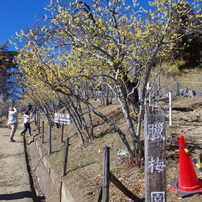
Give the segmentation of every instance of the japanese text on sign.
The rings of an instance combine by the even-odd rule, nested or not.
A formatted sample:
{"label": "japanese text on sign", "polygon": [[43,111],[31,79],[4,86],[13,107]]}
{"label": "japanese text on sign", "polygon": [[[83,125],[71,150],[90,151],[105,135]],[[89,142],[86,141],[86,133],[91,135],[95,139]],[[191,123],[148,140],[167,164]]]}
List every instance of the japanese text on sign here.
{"label": "japanese text on sign", "polygon": [[154,170],[160,172],[164,170],[165,164],[163,159],[159,159],[159,157],[156,158],[158,159],[153,159],[155,158],[151,157],[148,163],[148,168],[149,168],[151,173],[155,172],[154,171]]}
{"label": "japanese text on sign", "polygon": [[162,192],[151,192],[151,202],[165,202],[164,198],[165,200],[165,192],[164,191]]}
{"label": "japanese text on sign", "polygon": [[165,138],[162,134],[163,128],[163,122],[156,122],[158,123],[150,124],[148,126],[148,139],[151,139],[152,141],[156,140],[160,138],[164,140],[165,140]]}

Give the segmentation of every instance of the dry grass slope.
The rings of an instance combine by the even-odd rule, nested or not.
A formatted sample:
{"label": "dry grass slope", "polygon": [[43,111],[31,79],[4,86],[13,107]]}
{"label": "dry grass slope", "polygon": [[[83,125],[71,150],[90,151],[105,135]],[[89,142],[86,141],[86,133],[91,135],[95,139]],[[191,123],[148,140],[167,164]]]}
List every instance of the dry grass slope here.
{"label": "dry grass slope", "polygon": [[[106,146],[110,147],[110,170],[127,188],[140,198],[144,198],[144,166],[139,168],[130,163],[127,157],[119,159],[117,153],[119,151],[125,149],[118,135],[111,130],[109,126],[98,117],[94,116],[93,118],[94,124],[94,131],[96,138],[85,145],[81,145],[79,137],[74,127],[73,123],[70,125],[65,125],[65,137],[67,134],[70,138],[70,143],[67,167],[67,173],[63,178],[67,183],[71,193],[76,202],[89,202],[94,201],[102,178],[103,148]],[[167,112],[168,99],[163,99],[158,102],[158,106],[165,110],[167,127],[166,129],[167,141],[166,149],[167,155],[167,187],[169,191],[171,181],[175,181],[179,178],[178,161],[178,146],[177,137],[180,135],[184,135],[190,148],[194,155],[198,158],[201,149],[202,121],[202,97],[187,98],[177,97],[173,100],[174,107],[189,107],[190,111],[173,111],[173,126],[168,128],[168,110]],[[54,126],[52,134],[52,153],[48,158],[50,162],[54,167],[60,177],[61,176],[62,170],[62,165],[64,149],[64,143],[60,143],[60,128],[58,129]],[[122,116],[120,105],[116,101],[111,105],[104,107],[99,107],[99,102],[93,101],[93,105],[97,107],[105,114],[111,117],[124,132],[131,143],[131,141],[124,119]],[[112,184],[110,184],[110,201],[119,202],[132,201],[125,196]],[[193,201],[197,202],[202,201],[202,196],[186,199],[182,199],[177,195],[168,191],[167,194],[167,202],[178,201],[189,202]],[[42,146],[43,152],[46,155],[48,146],[47,143],[47,132],[45,134],[45,142]],[[47,131],[47,126],[45,123],[46,131]],[[200,119],[195,117],[200,116]],[[40,141],[39,136],[37,141]],[[199,172],[196,173],[200,176]]]}

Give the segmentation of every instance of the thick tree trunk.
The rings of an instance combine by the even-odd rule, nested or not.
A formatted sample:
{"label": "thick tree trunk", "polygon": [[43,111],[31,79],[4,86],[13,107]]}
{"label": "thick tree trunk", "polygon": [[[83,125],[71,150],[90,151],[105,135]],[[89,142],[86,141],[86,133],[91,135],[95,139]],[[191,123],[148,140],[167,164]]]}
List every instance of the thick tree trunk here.
{"label": "thick tree trunk", "polygon": [[93,122],[91,114],[91,111],[88,105],[87,106],[88,111],[89,123],[89,134],[91,139],[94,135],[93,126]]}
{"label": "thick tree trunk", "polygon": [[120,96],[119,99],[120,105],[121,103],[123,113],[128,127],[130,133],[133,141],[134,152],[136,164],[139,164],[139,160],[141,159],[142,155],[142,145],[140,141],[140,137],[136,135],[135,128],[134,130],[134,125],[132,121],[131,117],[129,113],[129,109],[128,104],[126,100],[123,96]]}

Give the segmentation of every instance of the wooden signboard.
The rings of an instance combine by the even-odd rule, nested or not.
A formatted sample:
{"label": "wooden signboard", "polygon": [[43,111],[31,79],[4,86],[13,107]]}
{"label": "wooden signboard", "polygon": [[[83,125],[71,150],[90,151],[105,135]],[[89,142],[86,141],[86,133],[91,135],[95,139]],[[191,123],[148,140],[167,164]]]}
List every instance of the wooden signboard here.
{"label": "wooden signboard", "polygon": [[166,150],[165,146],[166,142],[165,129],[165,116],[163,111],[157,110],[155,111],[147,111],[145,114],[144,134],[145,144],[145,201],[148,202],[166,202]]}
{"label": "wooden signboard", "polygon": [[54,122],[57,123],[64,124],[68,124],[69,126],[70,122],[70,115],[69,114],[61,113],[55,113],[54,116]]}

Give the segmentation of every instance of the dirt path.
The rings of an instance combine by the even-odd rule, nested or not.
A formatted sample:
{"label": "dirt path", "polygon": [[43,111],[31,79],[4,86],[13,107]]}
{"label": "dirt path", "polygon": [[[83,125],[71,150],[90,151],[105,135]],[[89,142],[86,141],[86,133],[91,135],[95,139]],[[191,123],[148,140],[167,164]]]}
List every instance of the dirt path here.
{"label": "dirt path", "polygon": [[1,121],[0,119],[0,139],[1,137],[0,146],[0,201],[8,201],[13,200],[11,201],[29,202],[33,201],[29,177],[27,170],[27,167],[25,157],[24,148],[23,137],[19,135],[19,130],[20,132],[22,128],[20,125],[19,127],[14,138],[17,142],[9,142],[10,128],[6,125],[7,121],[4,117]]}
{"label": "dirt path", "polygon": [[[0,121],[0,139],[1,137],[0,146],[0,201],[13,201],[28,202],[35,201],[31,198],[37,198],[37,201],[42,202],[55,202],[59,201],[55,190],[53,185],[43,164],[42,163],[37,150],[33,141],[29,141],[29,139],[34,139],[34,137],[26,138],[26,150],[28,155],[29,163],[29,171],[32,176],[31,182],[34,188],[36,193],[33,194],[31,189],[30,182],[30,178],[28,172],[26,160],[24,141],[23,136],[20,135],[20,133],[23,129],[23,119],[21,114],[18,114],[19,121],[18,128],[14,137],[17,142],[9,142],[10,128],[7,124],[7,119],[3,117]],[[30,125],[33,131],[33,124]]]}

